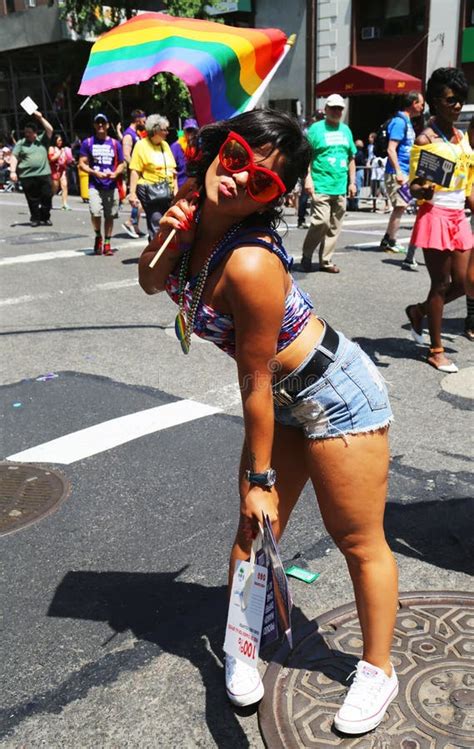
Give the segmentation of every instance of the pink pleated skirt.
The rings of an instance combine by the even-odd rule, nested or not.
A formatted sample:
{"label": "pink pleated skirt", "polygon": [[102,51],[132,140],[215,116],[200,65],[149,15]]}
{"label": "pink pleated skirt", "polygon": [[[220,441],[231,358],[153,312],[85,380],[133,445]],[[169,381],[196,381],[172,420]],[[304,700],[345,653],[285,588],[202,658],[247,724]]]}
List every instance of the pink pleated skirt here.
{"label": "pink pleated skirt", "polygon": [[473,247],[473,235],[463,210],[444,208],[425,202],[419,209],[412,233],[411,244],[426,249],[433,249],[445,251],[467,251]]}

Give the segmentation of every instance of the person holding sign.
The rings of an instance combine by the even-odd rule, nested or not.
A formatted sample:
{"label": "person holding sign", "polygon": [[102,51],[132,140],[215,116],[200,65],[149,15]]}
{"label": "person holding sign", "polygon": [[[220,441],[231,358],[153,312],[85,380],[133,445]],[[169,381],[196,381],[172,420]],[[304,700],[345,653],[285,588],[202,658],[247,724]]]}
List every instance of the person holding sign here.
{"label": "person holding sign", "polygon": [[[48,158],[48,150],[53,131],[52,125],[45,119],[40,111],[36,110],[33,113],[37,121],[28,121],[24,128],[24,137],[17,142],[13,149],[10,166],[10,179],[14,182],[20,181],[30,210],[30,223],[33,228],[42,225],[51,226],[52,191],[51,170]],[[37,122],[42,125],[44,131],[39,134]]]}
{"label": "person holding sign", "polygon": [[[142,254],[139,264],[139,283],[147,294],[166,291],[179,308],[175,328],[183,353],[190,351],[192,332],[218,346],[236,361],[242,400],[245,434],[239,475],[240,516],[230,561],[229,580],[248,558],[263,515],[268,515],[277,542],[308,479],[313,483],[326,528],[346,558],[355,591],[364,644],[355,679],[334,721],[338,730],[360,734],[378,725],[399,688],[390,655],[397,604],[397,574],[395,561],[385,539],[383,524],[389,463],[388,430],[392,414],[384,381],[365,352],[315,314],[309,297],[297,286],[290,273],[291,261],[277,231],[285,195],[306,175],[312,151],[297,121],[285,113],[266,109],[252,111],[205,126],[198,133],[199,152],[193,166],[198,191],[178,200],[161,218],[159,233]],[[264,690],[258,671],[235,657],[226,657],[226,688],[229,699],[236,705],[248,705],[260,700]]]}
{"label": "person holding sign", "polygon": [[427,84],[426,97],[432,116],[427,126],[415,141],[410,163],[410,187],[412,195],[421,203],[411,237],[411,244],[422,247],[432,286],[425,302],[408,305],[406,312],[411,324],[411,335],[418,344],[423,342],[422,328],[424,316],[427,316],[430,336],[429,364],[443,373],[454,373],[458,371],[457,366],[446,357],[441,338],[442,320],[444,305],[465,294],[465,281],[470,251],[472,247],[472,234],[464,212],[466,198],[472,194],[473,184],[472,158],[473,152],[468,140],[454,126],[467,96],[468,85],[463,72],[455,68],[440,68],[434,71]]}

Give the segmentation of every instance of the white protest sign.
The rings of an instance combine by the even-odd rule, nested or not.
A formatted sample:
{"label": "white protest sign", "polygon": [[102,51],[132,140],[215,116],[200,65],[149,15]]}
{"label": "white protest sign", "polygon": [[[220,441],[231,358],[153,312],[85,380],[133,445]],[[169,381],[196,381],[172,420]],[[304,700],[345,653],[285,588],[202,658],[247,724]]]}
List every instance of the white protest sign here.
{"label": "white protest sign", "polygon": [[32,115],[34,112],[38,110],[38,105],[31,99],[32,98],[28,96],[20,102],[20,106],[26,111],[28,115]]}
{"label": "white protest sign", "polygon": [[228,654],[237,658],[255,668],[257,667],[258,658],[266,596],[267,576],[267,568],[253,563],[237,560],[234,573],[224,645],[224,651]]}

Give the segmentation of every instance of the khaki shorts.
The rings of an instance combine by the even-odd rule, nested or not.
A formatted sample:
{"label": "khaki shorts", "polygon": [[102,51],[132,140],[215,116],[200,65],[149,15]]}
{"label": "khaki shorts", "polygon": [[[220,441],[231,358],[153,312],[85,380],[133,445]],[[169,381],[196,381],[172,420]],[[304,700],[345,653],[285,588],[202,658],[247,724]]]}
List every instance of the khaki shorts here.
{"label": "khaki shorts", "polygon": [[400,207],[406,208],[407,204],[405,200],[402,198],[398,192],[398,189],[401,185],[397,181],[395,174],[385,173],[384,177],[385,185],[388,197],[391,203],[393,208]]}
{"label": "khaki shorts", "polygon": [[93,217],[100,217],[104,216],[105,219],[114,219],[118,217],[119,202],[118,191],[117,189],[109,190],[98,190],[92,186],[89,190],[89,206],[90,212]]}

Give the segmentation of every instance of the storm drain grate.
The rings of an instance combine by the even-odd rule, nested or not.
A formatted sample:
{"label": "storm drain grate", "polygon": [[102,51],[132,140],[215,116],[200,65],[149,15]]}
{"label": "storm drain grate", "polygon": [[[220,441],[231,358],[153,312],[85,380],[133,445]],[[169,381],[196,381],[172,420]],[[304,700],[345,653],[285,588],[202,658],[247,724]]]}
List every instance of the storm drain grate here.
{"label": "storm drain grate", "polygon": [[326,613],[311,624],[291,653],[283,649],[276,654],[264,677],[265,695],[259,709],[259,721],[265,744],[271,749],[302,749],[309,747],[324,749],[331,747],[366,749],[467,749],[474,746],[474,594],[463,592],[433,591],[400,594],[392,657],[401,684],[398,696],[392,703],[383,721],[373,732],[359,736],[342,736],[332,726],[334,715],[341,704],[347,687],[347,678],[360,657],[362,641],[355,605],[351,604]]}
{"label": "storm drain grate", "polygon": [[54,512],[70,493],[70,483],[63,475],[54,470],[29,464],[4,462],[0,464],[0,535],[11,533],[29,525]]}

